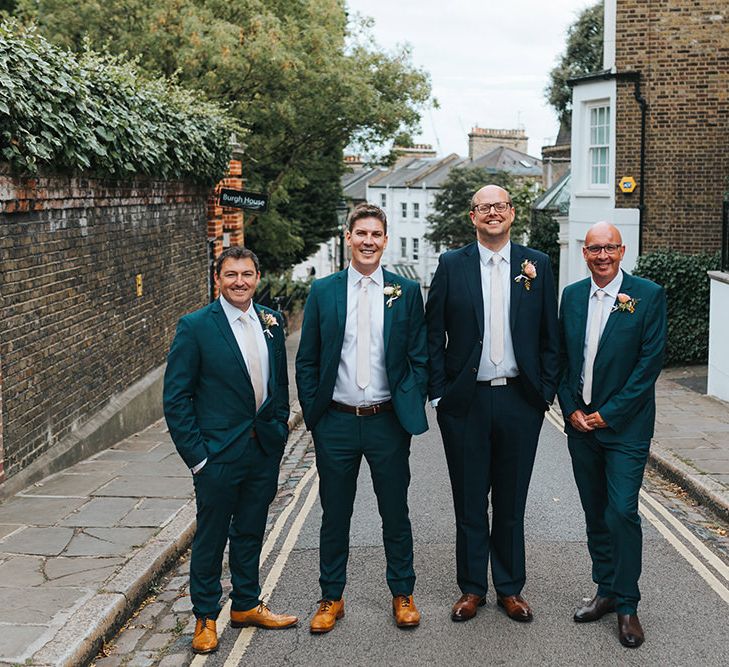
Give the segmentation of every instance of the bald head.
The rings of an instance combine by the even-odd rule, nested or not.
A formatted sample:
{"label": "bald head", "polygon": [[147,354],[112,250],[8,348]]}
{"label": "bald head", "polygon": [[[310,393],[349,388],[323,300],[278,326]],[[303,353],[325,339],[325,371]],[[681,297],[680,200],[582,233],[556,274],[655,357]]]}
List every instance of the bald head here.
{"label": "bald head", "polygon": [[618,274],[625,250],[620,232],[616,226],[605,221],[601,221],[591,226],[586,235],[583,250],[583,256],[595,282],[598,287],[606,287]]}
{"label": "bald head", "polygon": [[591,226],[585,237],[585,247],[596,242],[592,239],[598,238],[611,240],[601,241],[603,243],[612,243],[622,245],[622,239],[621,234],[616,226],[606,221],[600,221]]}
{"label": "bald head", "polygon": [[495,201],[507,201],[511,204],[511,198],[507,190],[501,187],[493,184],[489,184],[481,188],[472,196],[470,204],[471,210],[477,204],[484,201],[494,202]]}

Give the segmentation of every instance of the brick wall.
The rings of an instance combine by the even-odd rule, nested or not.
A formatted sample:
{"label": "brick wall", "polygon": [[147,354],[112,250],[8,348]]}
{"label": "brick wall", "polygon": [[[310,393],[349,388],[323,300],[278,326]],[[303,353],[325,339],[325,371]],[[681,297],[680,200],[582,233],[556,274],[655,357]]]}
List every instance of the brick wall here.
{"label": "brick wall", "polygon": [[[646,179],[643,252],[668,247],[690,253],[718,249],[721,242],[721,214],[723,194],[729,186],[729,8],[715,0],[617,0],[616,43],[616,65],[619,72],[640,71],[642,93],[649,106],[646,137]],[[639,202],[640,145],[640,109],[633,95],[634,85],[628,82],[618,82],[616,118],[616,177],[633,175],[639,186],[630,196],[616,191],[617,207],[637,207]]]}
{"label": "brick wall", "polygon": [[[0,322],[0,393],[2,400],[2,423],[0,427],[0,465],[9,479],[102,409],[111,399],[164,362],[179,316],[207,303],[207,269],[206,226],[208,190],[190,184],[153,181],[114,182],[66,178],[15,179],[0,175]],[[136,294],[136,275],[141,274],[143,295]]]}

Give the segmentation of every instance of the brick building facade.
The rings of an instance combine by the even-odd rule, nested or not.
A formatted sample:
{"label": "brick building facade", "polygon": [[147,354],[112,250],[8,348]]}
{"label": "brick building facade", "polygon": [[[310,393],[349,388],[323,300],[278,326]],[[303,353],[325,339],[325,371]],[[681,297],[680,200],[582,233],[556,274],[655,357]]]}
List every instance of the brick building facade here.
{"label": "brick building facade", "polygon": [[[729,10],[726,2],[708,0],[617,0],[615,18],[615,65],[617,72],[640,72],[640,93],[647,103],[645,163],[645,203],[642,228],[642,252],[668,247],[685,252],[715,251],[720,247],[722,201],[729,184]],[[626,175],[634,176],[638,186],[632,194],[623,194],[616,185],[615,208],[635,208],[640,197],[640,154],[641,110],[634,96],[634,83],[617,79],[616,114],[616,179]]]}
{"label": "brick building facade", "polygon": [[0,486],[70,436],[129,387],[163,365],[179,316],[204,305],[208,299],[206,234],[208,190],[194,185],[146,180],[119,182],[57,177],[18,179],[0,175],[0,256],[3,262],[0,277],[0,374]]}

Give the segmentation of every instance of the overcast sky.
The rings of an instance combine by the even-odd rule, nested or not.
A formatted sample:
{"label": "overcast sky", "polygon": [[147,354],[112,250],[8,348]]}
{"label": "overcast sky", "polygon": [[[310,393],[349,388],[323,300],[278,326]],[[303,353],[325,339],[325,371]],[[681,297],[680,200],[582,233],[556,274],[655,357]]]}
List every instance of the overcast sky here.
{"label": "overcast sky", "polygon": [[467,156],[467,134],[473,126],[509,129],[523,127],[529,138],[529,153],[541,158],[541,147],[554,142],[558,129],[556,115],[543,96],[549,73],[564,49],[567,29],[582,9],[593,4],[592,0],[379,0],[345,0],[350,10],[375,19],[373,31],[377,44],[388,49],[406,42],[412,46],[413,63],[430,73],[433,93],[441,108],[425,111],[422,121],[422,133],[414,138],[419,142],[432,144],[440,156],[455,152]]}

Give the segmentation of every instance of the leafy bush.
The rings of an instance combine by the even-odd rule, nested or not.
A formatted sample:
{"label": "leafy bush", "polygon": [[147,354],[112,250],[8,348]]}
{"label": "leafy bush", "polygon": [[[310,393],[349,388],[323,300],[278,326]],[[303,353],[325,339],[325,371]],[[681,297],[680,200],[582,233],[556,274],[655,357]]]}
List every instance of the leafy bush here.
{"label": "leafy bush", "polygon": [[284,312],[287,317],[302,310],[309,293],[312,280],[294,280],[287,274],[268,274],[261,278],[255,297],[256,302]]}
{"label": "leafy bush", "polygon": [[101,176],[126,177],[133,174],[142,174],[165,179],[187,179],[208,184],[218,181],[225,173],[230,155],[229,138],[237,126],[219,106],[206,101],[201,94],[184,89],[163,78],[149,80],[139,74],[134,64],[88,51],[79,56],[53,46],[32,29],[23,29],[13,22],[2,22],[0,26],[0,159],[9,162],[12,170],[22,174],[34,174],[44,164],[56,172],[89,172]]}
{"label": "leafy bush", "polygon": [[559,237],[559,224],[548,211],[533,211],[529,227],[529,239],[528,243],[529,247],[542,251],[549,256],[556,282],[558,280],[559,274],[560,256]]}
{"label": "leafy bush", "polygon": [[666,290],[668,314],[668,337],[666,355],[666,365],[672,365],[707,362],[708,356],[709,304],[710,283],[707,271],[720,269],[720,253],[688,255],[676,251],[660,250],[640,257],[633,274],[647,278],[663,286]]}

